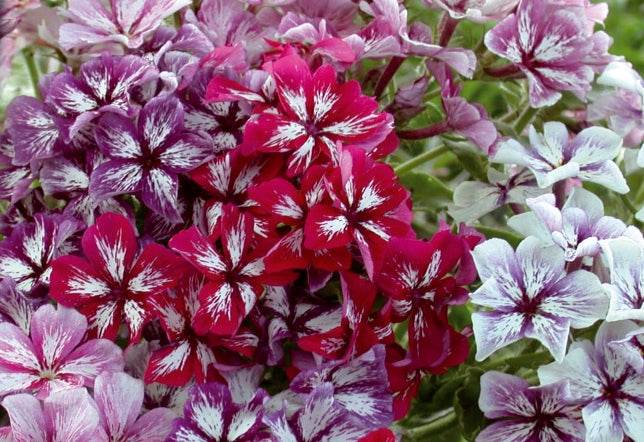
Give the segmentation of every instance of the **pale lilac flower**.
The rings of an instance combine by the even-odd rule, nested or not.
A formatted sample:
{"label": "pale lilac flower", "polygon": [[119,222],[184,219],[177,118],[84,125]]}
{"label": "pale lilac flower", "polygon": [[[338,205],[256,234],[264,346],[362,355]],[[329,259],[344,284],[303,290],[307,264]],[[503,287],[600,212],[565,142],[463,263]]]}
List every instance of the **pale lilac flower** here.
{"label": "pale lilac flower", "polygon": [[271,442],[312,442],[316,441],[337,442],[357,441],[370,430],[355,419],[334,397],[334,386],[329,383],[321,383],[308,395],[304,406],[289,417],[285,409],[264,417],[264,422],[271,431]]}
{"label": "pale lilac flower", "polygon": [[589,341],[574,342],[564,360],[540,367],[538,371],[539,378],[542,384],[549,384],[563,380],[568,381],[571,395],[576,404],[582,406],[582,415],[586,430],[586,442],[622,441],[625,435],[636,441],[644,440],[644,401],[644,375],[640,364],[634,366],[629,363],[633,358],[641,359],[640,353],[626,347],[611,345],[612,342],[623,340],[624,333],[637,327],[629,321],[606,322],[601,325],[596,336],[594,345]]}
{"label": "pale lilac flower", "polygon": [[87,329],[87,322],[81,313],[61,306],[44,305],[34,313],[31,321],[29,337],[21,328],[9,323],[0,323],[0,395],[27,391],[42,399],[57,391],[70,389],[80,386],[92,387],[97,374],[106,371],[123,371],[123,361],[121,349],[110,341],[99,339],[82,342]]}
{"label": "pale lilac flower", "polygon": [[425,0],[426,4],[445,10],[454,19],[459,20],[463,19],[478,22],[482,22],[490,20],[499,20],[505,18],[518,4],[520,0]]}
{"label": "pale lilac flower", "polygon": [[486,417],[495,421],[484,429],[476,438],[476,442],[497,442],[501,440],[509,442],[539,441],[583,442],[585,429],[581,420],[581,413],[578,407],[569,403],[569,388],[565,381],[543,386],[532,387],[523,378],[495,371],[489,371],[481,376],[481,391],[479,399],[479,407]]}
{"label": "pale lilac flower", "polygon": [[555,244],[564,250],[565,261],[573,261],[579,258],[596,256],[600,251],[600,240],[619,237],[625,232],[626,226],[622,221],[616,218],[604,215],[604,207],[602,201],[592,193],[582,188],[574,188],[570,196],[561,209],[557,208],[554,194],[545,194],[535,198],[526,199],[526,203],[532,211],[513,216],[508,221],[508,225],[525,236],[535,236],[546,243]]}
{"label": "pale lilac flower", "polygon": [[453,204],[448,205],[448,213],[458,222],[472,222],[493,211],[507,204],[524,204],[527,198],[540,196],[544,191],[538,188],[532,174],[526,169],[512,169],[502,172],[491,167],[487,169],[488,183],[476,181],[466,181],[458,184],[454,190],[453,199]]}
{"label": "pale lilac flower", "polygon": [[48,287],[51,271],[51,262],[56,258],[70,252],[73,248],[69,241],[70,237],[78,231],[82,225],[76,220],[65,215],[51,214],[37,214],[32,222],[22,222],[12,231],[10,236],[0,242],[0,277],[9,278],[15,282],[17,289],[26,294],[35,296],[40,294],[40,290]]}
{"label": "pale lilac flower", "polygon": [[594,3],[590,0],[551,0],[556,4],[569,8],[574,9],[576,13],[584,15],[586,19],[586,29],[589,34],[592,34],[596,24],[603,25],[605,20],[608,16],[609,8],[607,3]]}
{"label": "pale lilac flower", "polygon": [[502,69],[504,73],[522,73],[528,78],[530,105],[535,108],[553,105],[560,99],[563,91],[570,91],[583,98],[590,89],[596,66],[605,65],[609,60],[606,51],[610,43],[610,38],[603,32],[592,33],[587,30],[586,14],[579,12],[575,6],[563,5],[550,0],[523,0],[519,5],[517,12],[504,19],[485,35],[485,44],[490,51],[510,61],[512,64]]}
{"label": "pale lilac flower", "polygon": [[259,389],[248,402],[241,404],[235,403],[227,386],[223,384],[213,382],[196,386],[192,390],[184,410],[184,417],[174,422],[173,430],[167,440],[169,442],[186,442],[199,441],[230,442],[238,440],[253,440],[253,436],[260,430],[263,414],[263,405],[267,396],[264,390]]}
{"label": "pale lilac flower", "polygon": [[606,316],[607,300],[599,280],[595,275],[584,270],[579,270],[566,274],[564,253],[558,246],[543,246],[537,238],[529,237],[521,242],[515,252],[507,242],[496,238],[486,241],[474,249],[473,256],[482,284],[471,296],[472,303],[492,309],[488,311],[477,311],[472,314],[474,334],[477,346],[476,360],[483,360],[499,349],[526,337],[536,339],[543,344],[558,361],[562,360],[565,354],[570,328],[585,328]]}
{"label": "pale lilac flower", "polygon": [[95,132],[97,145],[110,160],[102,164],[92,172],[90,183],[90,195],[96,202],[117,195],[139,192],[144,204],[159,214],[174,222],[181,221],[180,209],[178,203],[178,175],[191,170],[208,160],[212,150],[198,136],[184,131],[184,112],[180,101],[173,96],[155,98],[148,102],[140,112],[137,125],[124,116],[115,114],[106,114],[100,120]]}
{"label": "pale lilac flower", "polygon": [[32,316],[36,310],[44,301],[37,299],[31,299],[26,296],[16,288],[15,283],[12,279],[7,278],[0,281],[0,323],[7,322],[17,325],[25,334],[29,333]]}
{"label": "pale lilac flower", "polygon": [[105,372],[96,378],[94,388],[94,397],[100,418],[100,422],[105,434],[96,440],[110,442],[164,442],[172,429],[172,424],[176,416],[172,411],[166,408],[156,408],[140,415],[144,397],[144,386],[143,382],[124,373],[113,373]]}
{"label": "pale lilac flower", "polygon": [[69,0],[66,14],[71,22],[63,24],[60,29],[59,43],[63,49],[68,50],[108,43],[119,43],[128,48],[136,48],[142,45],[145,38],[157,29],[165,18],[173,14],[182,8],[191,4],[190,0],[147,0],[135,2],[127,0],[118,0],[106,2],[99,0]]}
{"label": "pale lilac flower", "polygon": [[326,385],[332,386],[333,401],[343,408],[345,412],[363,427],[371,429],[388,426],[393,421],[392,406],[392,396],[388,389],[388,378],[385,366],[385,348],[381,345],[377,345],[359,357],[346,362],[330,362],[319,367],[304,371],[294,378],[290,386],[292,391],[302,394],[313,394],[317,388]]}
{"label": "pale lilac flower", "polygon": [[514,164],[529,168],[534,174],[540,187],[545,188],[567,178],[578,178],[584,181],[594,182],[618,193],[627,193],[629,188],[618,166],[612,161],[618,154],[622,146],[622,139],[615,133],[608,129],[600,127],[591,127],[583,130],[571,139],[565,124],[558,122],[546,122],[544,126],[543,134],[538,133],[534,127],[530,125],[529,134],[530,144],[526,147],[514,139],[510,139],[500,144],[496,153],[492,159],[493,163]]}
{"label": "pale lilac flower", "polygon": [[644,321],[644,246],[628,238],[624,237],[615,239],[601,241],[603,256],[610,273],[610,282],[603,285],[610,298],[609,308],[606,321],[616,321],[626,319]]}
{"label": "pale lilac flower", "polygon": [[99,417],[95,403],[84,388],[77,388],[72,390],[60,391],[52,394],[42,402],[27,394],[18,394],[4,398],[2,405],[7,411],[11,424],[11,442],[39,442],[62,441],[74,442],[103,441],[99,421]]}
{"label": "pale lilac flower", "polygon": [[[135,110],[131,102],[131,92],[133,88],[157,77],[158,73],[156,69],[143,58],[132,55],[121,57],[115,57],[108,54],[104,54],[99,57],[83,63],[77,76],[68,71],[57,75],[53,78],[48,86],[45,100],[58,114],[66,119],[65,134],[68,142],[93,120],[104,113],[116,113],[125,116],[132,116]],[[19,134],[12,132],[15,140]]]}

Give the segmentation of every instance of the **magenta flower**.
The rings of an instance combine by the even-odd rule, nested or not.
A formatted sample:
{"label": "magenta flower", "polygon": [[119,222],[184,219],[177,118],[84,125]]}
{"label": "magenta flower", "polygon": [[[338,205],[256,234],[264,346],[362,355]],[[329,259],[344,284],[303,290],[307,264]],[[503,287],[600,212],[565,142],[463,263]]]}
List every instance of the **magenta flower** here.
{"label": "magenta flower", "polygon": [[256,151],[288,154],[288,174],[292,176],[299,175],[312,164],[318,162],[337,162],[339,158],[338,143],[360,147],[369,152],[373,151],[390,133],[393,127],[393,118],[388,114],[377,112],[378,106],[374,99],[362,95],[359,83],[353,80],[343,84],[338,83],[334,69],[327,65],[320,67],[313,74],[305,61],[297,56],[287,56],[273,63],[273,70],[279,98],[278,112],[263,112],[245,126],[242,151],[249,154]]}
{"label": "magenta flower", "polygon": [[[642,401],[644,394],[644,374],[642,373],[641,350],[613,344],[622,341],[625,334],[638,327],[628,320],[618,322],[604,322],[597,332],[594,345],[589,341],[574,342],[564,360],[540,367],[538,371],[539,378],[542,384],[550,384],[561,381],[568,381],[572,399],[576,405],[582,407],[582,415],[586,430],[586,440],[590,442],[611,441],[620,441],[626,436],[634,440],[642,440],[644,436],[644,428],[641,424],[644,418],[644,405]],[[630,361],[638,361],[636,365]]]}
{"label": "magenta flower", "polygon": [[560,99],[562,91],[570,91],[583,98],[590,89],[594,74],[594,65],[605,63],[608,36],[602,32],[593,33],[587,30],[585,13],[579,13],[574,6],[558,4],[550,0],[522,0],[519,5],[517,12],[508,16],[485,35],[485,43],[490,51],[510,61],[513,64],[500,69],[500,73],[512,74],[522,72],[528,79],[530,94],[530,105],[535,108],[553,105]]}
{"label": "magenta flower", "polygon": [[[51,80],[48,86],[45,100],[58,114],[66,119],[65,126],[65,134],[67,142],[73,138],[94,119],[104,113],[116,113],[129,116],[134,112],[131,101],[131,93],[133,88],[155,78],[158,74],[157,70],[143,58],[131,55],[120,57],[105,54],[87,62],[83,63],[77,76],[68,71],[57,75]],[[41,129],[39,125],[35,125],[35,129]]]}
{"label": "magenta flower", "polygon": [[83,387],[70,390],[57,392],[52,394],[42,402],[32,396],[25,394],[19,394],[7,397],[2,400],[2,405],[7,411],[11,424],[11,434],[8,441],[17,442],[32,442],[67,441],[72,442],[95,441],[104,441],[99,422],[99,417],[95,403]]}
{"label": "magenta flower", "polygon": [[625,232],[626,226],[622,221],[616,218],[604,215],[604,207],[600,199],[592,193],[581,188],[575,188],[561,210],[556,207],[554,194],[547,194],[525,200],[532,211],[513,216],[508,221],[508,225],[525,236],[535,236],[546,243],[555,244],[563,250],[566,261],[573,261],[579,258],[588,257],[594,257],[600,253],[600,240],[619,237]]}
{"label": "magenta flower", "polygon": [[588,271],[579,270],[566,274],[564,252],[557,246],[545,246],[536,238],[530,237],[522,241],[515,252],[506,241],[494,238],[474,248],[473,255],[479,275],[483,283],[471,296],[472,303],[493,309],[489,311],[479,311],[472,314],[473,328],[477,346],[476,360],[483,360],[496,351],[525,337],[534,338],[543,344],[559,362],[564,358],[570,328],[584,328],[605,317],[607,306],[607,301],[598,278]]}
{"label": "magenta flower", "polygon": [[166,408],[156,408],[140,415],[144,397],[144,386],[143,382],[124,373],[112,373],[104,372],[95,379],[94,398],[100,419],[100,424],[104,433],[95,441],[116,442],[122,441],[137,442],[164,442],[172,429],[172,424],[176,416],[172,411]]}
{"label": "magenta flower", "polygon": [[[263,283],[285,284],[291,280],[291,275],[285,272],[272,274],[272,269],[266,266],[263,257],[267,249],[263,245],[256,242],[258,238],[253,233],[254,222],[252,216],[240,213],[234,206],[225,206],[221,221],[221,231],[206,237],[194,226],[175,235],[169,242],[170,247],[182,256],[197,269],[206,276],[207,282],[199,292],[200,305],[193,319],[193,327],[199,333],[203,334],[209,331],[215,335],[230,336],[236,333],[245,317],[249,314],[257,299],[263,293]],[[217,238],[222,242],[221,252],[216,246]]]}
{"label": "magenta flower", "polygon": [[72,23],[64,23],[60,29],[59,44],[66,50],[76,49],[106,43],[119,43],[128,48],[136,48],[142,45],[145,38],[153,32],[161,25],[163,20],[191,3],[189,0],[148,0],[134,4],[127,0],[116,0],[106,4],[98,0],[71,0],[68,7],[67,14]]}
{"label": "magenta flower", "polygon": [[245,403],[239,404],[234,402],[228,386],[218,383],[209,383],[195,386],[192,390],[184,409],[184,416],[175,422],[173,430],[167,440],[169,442],[209,441],[216,442],[251,441],[262,427],[263,405],[267,395],[263,390],[259,389],[252,398]]}
{"label": "magenta flower", "polygon": [[571,139],[565,124],[558,122],[548,122],[544,124],[543,134],[537,132],[532,125],[529,130],[529,139],[530,143],[527,147],[512,139],[500,143],[492,161],[498,163],[519,165],[529,168],[536,177],[539,187],[546,188],[562,180],[577,177],[584,181],[594,182],[619,193],[627,193],[629,189],[620,169],[612,160],[617,156],[622,146],[622,139],[615,133],[603,127],[590,127],[583,130]]}
{"label": "magenta flower", "polygon": [[14,165],[13,162],[15,158],[15,146],[8,132],[0,133],[0,198],[9,200],[11,203],[15,203],[27,195],[30,191],[29,187],[34,179],[30,167],[25,165]]}
{"label": "magenta flower", "polygon": [[493,442],[501,440],[513,441],[544,440],[555,440],[565,442],[583,442],[585,431],[579,408],[571,400],[568,384],[564,381],[537,387],[532,387],[522,378],[491,370],[481,376],[481,392],[479,400],[479,407],[486,417],[496,421],[484,429],[477,437],[476,442]]}
{"label": "magenta flower", "polygon": [[143,325],[149,320],[152,310],[150,303],[152,296],[174,286],[180,277],[182,270],[182,262],[176,255],[158,244],[151,243],[139,250],[139,245],[133,228],[128,219],[116,214],[105,214],[98,218],[95,224],[86,230],[82,239],[82,248],[85,258],[71,255],[60,257],[53,264],[51,287],[51,297],[61,304],[79,309],[88,318],[90,335],[115,340],[123,318],[128,328],[130,342],[137,342],[140,338]]}
{"label": "magenta flower", "polygon": [[208,159],[212,151],[199,137],[183,131],[184,111],[178,99],[171,97],[160,97],[149,101],[141,111],[136,126],[126,117],[114,114],[105,115],[100,120],[95,132],[98,146],[111,160],[101,164],[92,173],[90,183],[90,196],[98,201],[116,195],[140,192],[143,203],[156,212],[174,222],[181,222],[181,217],[178,201],[178,174],[187,172],[194,169]]}
{"label": "magenta flower", "polygon": [[29,335],[15,325],[8,323],[0,323],[0,396],[17,392],[29,392],[40,398],[45,398],[54,392],[82,386],[93,387],[96,376],[105,371],[123,371],[123,361],[121,349],[109,340],[97,339],[83,341],[87,328],[87,322],[81,313],[62,307],[55,308],[48,304],[38,309],[32,317]]}
{"label": "magenta flower", "polygon": [[332,396],[335,402],[354,418],[364,426],[370,429],[388,426],[393,421],[392,408],[392,397],[388,389],[388,379],[385,367],[385,348],[381,345],[376,345],[369,351],[358,357],[346,362],[330,362],[319,367],[304,371],[294,378],[290,386],[291,390],[297,393],[307,395],[314,392],[317,388],[327,385],[332,386]]}
{"label": "magenta flower", "polygon": [[328,187],[332,202],[314,205],[309,211],[305,225],[305,247],[316,250],[344,247],[352,243],[356,245],[360,252],[368,275],[372,278],[388,240],[393,237],[404,237],[410,234],[410,215],[408,205],[408,193],[397,181],[392,168],[387,165],[373,162],[362,149],[344,149],[339,160],[340,166],[331,169],[327,175]]}
{"label": "magenta flower", "polygon": [[82,226],[79,222],[67,216],[54,214],[53,215],[37,214],[32,222],[22,222],[12,231],[10,236],[0,242],[0,276],[14,281],[18,290],[29,295],[36,296],[49,285],[52,261],[60,256],[68,253],[74,249],[69,240]]}

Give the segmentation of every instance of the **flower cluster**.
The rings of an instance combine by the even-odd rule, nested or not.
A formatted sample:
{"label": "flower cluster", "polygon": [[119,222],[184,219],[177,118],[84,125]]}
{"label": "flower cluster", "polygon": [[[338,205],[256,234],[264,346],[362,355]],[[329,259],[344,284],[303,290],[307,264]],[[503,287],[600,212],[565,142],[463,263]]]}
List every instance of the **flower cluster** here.
{"label": "flower cluster", "polygon": [[[594,27],[606,19],[606,5],[580,0],[423,1],[281,0],[103,0],[35,1],[8,1],[0,5],[0,84],[12,75],[21,49],[33,92],[14,97],[3,111],[0,133],[0,398],[7,416],[0,419],[0,439],[11,441],[389,442],[428,439],[457,422],[462,437],[471,440],[643,440],[644,243],[633,199],[640,197],[644,150],[633,156],[644,135],[644,83],[627,61],[608,53],[611,37]],[[502,109],[472,101],[471,84],[494,82],[522,99]],[[481,30],[477,46],[458,47],[466,20]],[[537,114],[550,106],[547,122]]]}

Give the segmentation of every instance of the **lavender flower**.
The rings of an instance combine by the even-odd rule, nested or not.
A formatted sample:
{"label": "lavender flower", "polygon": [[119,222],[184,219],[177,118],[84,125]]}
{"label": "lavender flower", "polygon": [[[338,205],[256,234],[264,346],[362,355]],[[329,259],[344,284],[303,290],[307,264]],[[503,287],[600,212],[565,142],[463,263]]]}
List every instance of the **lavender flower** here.
{"label": "lavender flower", "polygon": [[601,241],[603,255],[610,273],[610,283],[604,284],[604,288],[611,298],[606,321],[614,321],[629,319],[644,321],[644,246],[628,238],[621,238]]}

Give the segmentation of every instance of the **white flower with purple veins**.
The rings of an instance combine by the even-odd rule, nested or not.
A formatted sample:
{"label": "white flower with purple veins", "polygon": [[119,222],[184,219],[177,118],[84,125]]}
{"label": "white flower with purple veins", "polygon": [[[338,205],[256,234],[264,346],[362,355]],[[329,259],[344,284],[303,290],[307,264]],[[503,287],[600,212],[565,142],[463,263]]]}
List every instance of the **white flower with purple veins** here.
{"label": "white flower with purple veins", "polygon": [[472,303],[491,309],[487,311],[480,311],[472,313],[473,329],[477,347],[476,360],[483,360],[499,349],[526,337],[536,339],[544,345],[557,360],[562,360],[565,354],[570,328],[584,328],[605,317],[608,302],[598,278],[588,271],[579,270],[566,274],[564,252],[557,246],[545,246],[534,236],[521,241],[515,252],[506,241],[494,238],[483,243],[474,249],[473,256],[482,284],[471,296]]}
{"label": "white flower with purple veins", "polygon": [[491,370],[481,376],[481,391],[479,399],[479,407],[486,417],[495,421],[484,429],[476,438],[476,442],[496,442],[500,441],[511,442],[538,441],[583,442],[584,428],[579,407],[569,403],[569,385],[564,381],[542,386],[532,387],[523,378]]}
{"label": "white flower with purple veins", "polygon": [[464,19],[476,22],[482,22],[490,20],[499,20],[505,18],[518,4],[520,0],[425,0],[430,6],[434,6],[442,9],[449,13],[452,18],[457,20]]}
{"label": "white flower with purple veins", "polygon": [[382,345],[378,345],[359,357],[347,362],[333,362],[325,364],[320,367],[304,371],[294,378],[290,386],[291,390],[297,393],[304,394],[314,393],[317,388],[323,385],[329,385],[333,387],[332,394],[334,401],[345,410],[345,413],[351,416],[365,428],[376,428],[387,427],[393,421],[392,408],[392,396],[388,389],[387,372],[385,366],[385,350]]}
{"label": "white flower with purple veins", "polygon": [[492,161],[496,163],[521,165],[530,169],[536,177],[539,187],[545,188],[568,178],[578,178],[584,181],[596,183],[622,194],[627,193],[629,188],[618,166],[612,161],[618,154],[622,146],[622,138],[607,128],[591,127],[583,130],[571,139],[565,124],[558,122],[546,122],[543,133],[538,133],[532,125],[529,130],[529,146],[524,146],[513,138],[501,143]]}
{"label": "white flower with purple veins", "polygon": [[582,415],[586,430],[586,442],[620,442],[626,436],[635,441],[644,441],[644,375],[641,364],[631,364],[630,361],[642,358],[640,351],[612,343],[621,341],[625,335],[638,327],[630,321],[604,322],[597,332],[594,345],[589,341],[574,342],[564,360],[540,367],[538,373],[541,384],[549,384],[563,380],[569,383],[570,392],[574,402],[582,407]]}
{"label": "white flower with purple veins", "polygon": [[97,144],[103,153],[111,159],[95,169],[90,178],[90,195],[96,202],[117,195],[139,192],[143,203],[151,209],[174,223],[181,221],[178,199],[178,174],[192,170],[209,159],[212,149],[200,137],[184,131],[184,110],[178,99],[169,96],[156,98],[149,101],[140,112],[137,126],[128,118],[115,114],[106,114],[100,120],[95,132]]}
{"label": "white flower with purple veins", "polygon": [[448,206],[449,214],[458,222],[472,222],[500,207],[509,204],[524,204],[527,198],[536,197],[544,193],[544,190],[537,187],[533,176],[525,167],[519,170],[513,169],[502,172],[490,167],[487,172],[488,183],[476,181],[466,181],[459,184],[454,190],[453,203]]}
{"label": "white flower with purple veins", "polygon": [[[51,106],[60,116],[68,120],[65,125],[65,134],[67,142],[73,138],[94,119],[105,113],[116,113],[130,116],[133,111],[130,95],[131,91],[134,87],[154,78],[158,75],[158,71],[143,58],[132,55],[117,57],[105,54],[82,64],[77,76],[73,75],[70,71],[59,74],[52,79],[46,92],[45,102]],[[13,131],[14,140],[17,135]]]}
{"label": "white flower with purple veins", "polygon": [[606,321],[615,321],[629,319],[644,321],[644,247],[632,240],[626,237],[601,241],[603,256],[610,273],[610,283],[603,284],[610,297],[609,308]]}
{"label": "white flower with purple veins", "polygon": [[604,210],[602,201],[592,193],[582,188],[575,188],[561,210],[555,205],[555,195],[547,194],[534,198],[527,199],[526,203],[532,211],[513,216],[508,221],[508,225],[525,236],[534,236],[547,243],[556,245],[563,249],[566,261],[573,261],[579,258],[596,256],[600,250],[600,240],[619,237],[625,232],[626,226],[621,220],[608,216],[603,216]]}
{"label": "white flower with purple veins", "polygon": [[158,28],[166,17],[170,16],[182,8],[191,4],[191,0],[146,0],[142,1],[122,0],[113,0],[109,2],[98,0],[69,0],[66,14],[71,22],[63,24],[60,29],[59,43],[63,49],[68,50],[108,43],[119,43],[132,50],[142,45],[145,38]]}

